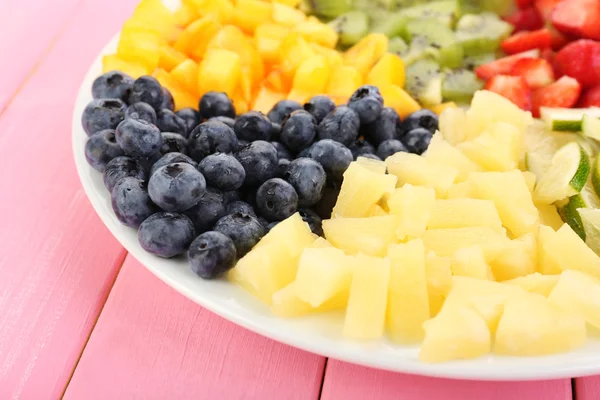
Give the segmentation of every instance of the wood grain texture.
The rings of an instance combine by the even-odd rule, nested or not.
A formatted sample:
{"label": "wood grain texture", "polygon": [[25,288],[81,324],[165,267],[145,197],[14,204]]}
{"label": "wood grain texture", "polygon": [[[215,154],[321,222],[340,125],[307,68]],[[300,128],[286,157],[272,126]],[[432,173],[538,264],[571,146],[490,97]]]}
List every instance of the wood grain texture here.
{"label": "wood grain texture", "polygon": [[365,399],[374,400],[504,400],[508,399],[529,400],[571,400],[571,384],[569,379],[537,382],[483,382],[450,380],[400,374],[357,366],[330,359],[327,364],[321,400],[361,400]]}
{"label": "wood grain texture", "polygon": [[125,399],[196,399],[317,400],[324,367],[324,358],[280,344],[245,330],[215,315],[172,290],[156,278],[132,257],[128,256],[65,394],[64,400]]}
{"label": "wood grain texture", "polygon": [[[2,184],[2,221],[0,225],[0,385],[0,399],[56,399],[63,392],[121,265],[125,252],[99,220],[83,192],[75,171],[71,153],[71,116],[74,98],[84,73],[98,51],[120,26],[119,11],[131,9],[136,0],[122,0],[113,2],[83,1],[71,16],[70,23],[44,60],[0,118],[0,180]],[[28,24],[29,35],[44,36],[44,22],[34,27]],[[44,18],[51,19],[55,16],[47,6]],[[30,50],[25,47],[18,50],[25,52]],[[0,80],[5,78],[4,68]],[[26,9],[30,6],[21,2]]]}
{"label": "wood grain texture", "polygon": [[600,400],[600,376],[593,376],[595,377],[578,378],[574,380],[575,396],[575,400]]}

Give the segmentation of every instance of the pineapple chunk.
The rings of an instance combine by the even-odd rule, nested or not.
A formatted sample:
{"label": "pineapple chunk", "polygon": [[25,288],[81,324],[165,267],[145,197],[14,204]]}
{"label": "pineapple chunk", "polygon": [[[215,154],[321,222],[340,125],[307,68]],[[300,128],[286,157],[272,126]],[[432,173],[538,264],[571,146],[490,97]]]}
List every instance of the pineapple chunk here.
{"label": "pineapple chunk", "polygon": [[600,328],[600,288],[600,280],[582,272],[571,270],[567,270],[562,273],[556,285],[548,297],[548,303],[570,313],[581,316],[588,323],[596,328]]}
{"label": "pineapple chunk", "polygon": [[321,237],[319,237],[308,247],[313,248],[331,248],[334,246],[330,243],[325,239]]}
{"label": "pineapple chunk", "polygon": [[551,228],[544,225],[540,225],[538,236],[538,268],[541,273],[545,275],[553,275],[560,274],[562,270],[557,260],[553,257],[552,253],[546,250],[546,243],[555,243],[557,239],[555,238],[556,232]]}
{"label": "pineapple chunk", "polygon": [[470,227],[466,228],[442,229],[428,230],[423,233],[422,239],[427,249],[433,251],[439,256],[453,256],[459,249],[474,246],[480,246],[484,253],[486,261],[489,262],[501,255],[504,250],[510,243],[509,239],[503,234],[489,227]]}
{"label": "pineapple chunk", "polygon": [[432,209],[430,218],[427,224],[427,229],[439,229],[452,228],[475,227],[477,226],[493,228],[499,232],[503,232],[502,222],[501,221],[493,201],[489,200],[485,200],[464,198],[437,200]]}
{"label": "pineapple chunk", "polygon": [[384,210],[380,205],[376,204],[377,205],[374,205],[369,213],[368,217],[386,216],[389,215],[387,211]]}
{"label": "pineapple chunk", "polygon": [[504,311],[497,328],[494,351],[500,355],[521,356],[537,356],[569,351],[582,346],[586,340],[586,329],[585,322],[580,316],[563,311],[550,305],[548,301],[544,296],[533,293],[526,293],[508,299],[504,306]]}
{"label": "pineapple chunk", "polygon": [[474,197],[473,185],[468,181],[464,182],[452,184],[448,190],[448,192],[445,197],[447,199],[457,199],[470,198]]}
{"label": "pineapple chunk", "polygon": [[386,174],[387,168],[385,162],[365,157],[361,157],[359,156],[356,161],[356,163],[369,170],[378,174]]}
{"label": "pineapple chunk", "polygon": [[538,209],[540,217],[540,224],[548,226],[557,231],[564,223],[558,212],[558,210],[556,206],[552,204],[550,205],[541,205],[537,204],[536,206]]}
{"label": "pineapple chunk", "polygon": [[401,188],[395,190],[386,201],[391,214],[398,216],[397,238],[402,241],[409,239],[420,237],[425,232],[432,208],[435,203],[435,193],[433,189],[406,184]]}
{"label": "pineapple chunk", "polygon": [[562,271],[571,269],[580,271],[588,274],[600,279],[600,259],[571,228],[568,224],[564,224],[557,232],[554,232],[544,241],[543,246],[547,256],[555,262]]}
{"label": "pineapple chunk", "polygon": [[463,125],[467,131],[468,138],[473,138],[479,135],[491,125],[497,122],[504,122],[514,125],[520,132],[524,132],[527,125],[529,125],[532,121],[531,113],[523,111],[509,100],[498,94],[488,91],[477,91],[474,95],[470,108],[466,113],[468,122]]}
{"label": "pineapple chunk", "polygon": [[381,94],[384,99],[385,105],[394,109],[399,115],[403,119],[412,113],[421,109],[420,104],[414,99],[403,89],[399,86],[395,85],[389,85],[380,88]]}
{"label": "pineapple chunk", "polygon": [[431,317],[437,315],[452,287],[451,257],[437,257],[434,252],[429,252],[426,257],[425,263],[428,295],[429,299],[430,313]]}
{"label": "pineapple chunk", "polygon": [[336,247],[341,249],[350,254],[356,254],[360,252],[374,256],[384,256],[388,245],[395,242],[396,238],[397,220],[397,216],[382,216],[380,217],[358,218],[344,218],[332,219],[323,221],[323,230],[328,241]]}
{"label": "pineapple chunk", "polygon": [[447,192],[458,174],[458,169],[448,166],[440,166],[423,157],[419,156],[415,154],[400,152],[389,157],[385,160],[389,173],[398,177],[398,186],[400,187],[407,183],[412,185],[433,188],[438,196],[443,197]]}
{"label": "pineapple chunk", "polygon": [[459,182],[464,182],[468,177],[471,172],[482,172],[483,168],[478,164],[467,157],[462,152],[445,140],[439,130],[432,138],[429,146],[424,156],[429,160],[436,164],[453,167],[459,171],[456,181]]}
{"label": "pineapple chunk", "polygon": [[443,111],[439,118],[439,129],[442,134],[444,139],[451,145],[455,146],[467,140],[467,119],[466,112],[461,108],[450,108]]}
{"label": "pineapple chunk", "polygon": [[388,334],[393,341],[406,343],[417,342],[423,338],[424,333],[422,324],[430,318],[430,314],[425,266],[425,249],[420,239],[415,239],[405,244],[391,245],[388,250],[388,256],[391,261],[391,271],[389,284],[388,303],[386,318],[386,325]]}
{"label": "pineapple chunk", "polygon": [[503,281],[527,275],[535,272],[537,267],[537,242],[534,234],[528,234],[512,241],[500,256],[491,262],[491,266],[495,277],[498,281]]}
{"label": "pineapple chunk", "polygon": [[355,262],[353,257],[345,255],[342,251],[335,248],[307,248],[301,255],[295,282],[295,288],[298,298],[308,303],[313,307],[317,307],[334,298],[338,297],[347,301],[351,285]]}
{"label": "pineapple chunk", "polygon": [[522,173],[524,180],[530,193],[533,195],[534,190],[537,179],[537,176],[533,173],[529,171],[524,171],[520,172]]}
{"label": "pineapple chunk", "polygon": [[460,359],[470,359],[477,358],[489,353],[491,349],[491,334],[484,320],[480,314],[468,307],[457,306],[445,308],[434,318],[424,323],[425,336],[419,352],[419,359],[424,362],[431,363],[436,363]]}
{"label": "pineapple chunk", "polygon": [[473,277],[471,278],[494,280],[494,276],[489,264],[486,261],[483,250],[478,246],[473,246],[460,249],[453,254],[451,264],[452,275],[456,276],[460,276]]}
{"label": "pineapple chunk", "polygon": [[502,283],[514,285],[520,287],[526,291],[541,294],[547,297],[558,282],[560,275],[543,275],[537,272],[528,275],[505,281]]}
{"label": "pineapple chunk", "polygon": [[370,70],[366,77],[366,82],[367,84],[379,87],[383,87],[391,85],[396,85],[403,88],[405,84],[405,68],[404,63],[400,57],[393,53],[386,53]]}
{"label": "pineapple chunk", "polygon": [[199,93],[203,94],[210,91],[224,92],[232,98],[241,79],[241,67],[239,55],[232,51],[220,49],[212,49],[206,53],[204,58],[200,64],[198,70],[198,77]]}
{"label": "pineapple chunk", "polygon": [[477,163],[486,170],[493,171],[509,171],[518,168],[520,151],[523,144],[523,134],[513,125],[506,123],[498,122],[492,126],[486,131],[474,138],[457,145],[457,148],[461,151],[469,158]]}
{"label": "pineapple chunk", "polygon": [[290,252],[292,256],[300,256],[305,247],[315,245],[315,236],[310,229],[309,225],[303,221],[300,213],[296,213],[279,223],[268,232],[258,243],[255,248],[274,243],[284,247],[286,251]]}
{"label": "pineapple chunk", "polygon": [[348,291],[341,291],[317,307],[312,306],[298,297],[298,291],[296,282],[292,282],[287,286],[273,294],[271,310],[275,316],[287,318],[299,317],[310,314],[339,310],[346,307],[348,300]]}
{"label": "pineapple chunk", "polygon": [[362,76],[365,76],[375,64],[388,50],[389,39],[385,35],[378,33],[371,33],[362,39],[352,47],[345,52],[344,57],[345,64],[352,66],[358,69]]}
{"label": "pineapple chunk", "polygon": [[372,257],[360,254],[356,256],[356,265],[353,276],[343,329],[344,336],[355,339],[366,340],[380,338],[384,332],[390,274],[390,260]]}
{"label": "pineapple chunk", "polygon": [[477,198],[492,200],[495,204],[503,224],[515,237],[519,237],[529,233],[536,233],[539,228],[539,213],[533,202],[531,195],[527,187],[521,172],[517,170],[507,172],[497,172],[471,173],[469,180],[473,185],[473,189]]}
{"label": "pineapple chunk", "polygon": [[355,90],[363,84],[363,77],[355,67],[344,65],[338,65],[332,69],[326,88],[326,93],[333,97],[343,98],[348,99],[353,94]]}

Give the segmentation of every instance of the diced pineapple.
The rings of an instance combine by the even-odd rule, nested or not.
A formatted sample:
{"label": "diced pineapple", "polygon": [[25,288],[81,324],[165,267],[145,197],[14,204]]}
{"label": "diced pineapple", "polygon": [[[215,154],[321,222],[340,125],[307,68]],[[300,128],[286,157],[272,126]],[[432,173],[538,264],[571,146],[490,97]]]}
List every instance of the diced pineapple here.
{"label": "diced pineapple", "polygon": [[390,85],[379,88],[384,101],[385,105],[394,109],[399,115],[403,119],[412,113],[421,109],[421,107],[418,102],[414,99],[402,88],[396,85]]}
{"label": "diced pineapple", "polygon": [[528,292],[538,293],[547,297],[558,282],[560,275],[543,275],[538,272],[502,282],[505,284],[509,284],[518,286]]}
{"label": "diced pineapple", "polygon": [[546,243],[555,243],[557,239],[555,238],[556,232],[548,226],[540,225],[538,236],[538,268],[541,273],[545,275],[553,275],[560,274],[562,270],[557,260],[553,257],[552,253],[546,250]]}
{"label": "diced pineapple", "polygon": [[437,196],[444,197],[458,174],[458,169],[447,166],[441,166],[433,163],[427,159],[418,155],[409,153],[399,152],[389,157],[386,161],[389,173],[398,177],[398,181],[397,186],[400,187],[407,183],[412,185],[428,187],[435,189]]}
{"label": "diced pineapple", "polygon": [[330,299],[326,301],[317,307],[313,307],[308,303],[300,299],[297,294],[296,282],[292,282],[287,286],[273,294],[271,310],[275,316],[287,318],[300,317],[308,314],[324,312],[342,309],[346,307],[348,300],[348,291],[340,291]]}
{"label": "diced pineapple", "polygon": [[252,34],[259,25],[269,22],[273,13],[273,6],[270,2],[266,2],[258,0],[237,0],[233,13],[233,22],[245,31]]}
{"label": "diced pineapple", "polygon": [[359,71],[355,67],[343,65],[341,65],[332,69],[326,88],[326,93],[333,96],[348,98],[353,94],[355,90],[363,84],[363,78]]}
{"label": "diced pineapple", "polygon": [[474,197],[473,185],[468,181],[465,182],[457,183],[451,185],[445,197],[447,199],[459,199],[470,198]]}
{"label": "diced pineapple", "polygon": [[446,109],[451,108],[456,108],[458,107],[456,103],[452,101],[448,101],[440,104],[429,106],[428,108],[435,113],[439,115],[441,115]]}
{"label": "diced pineapple", "polygon": [[302,22],[306,20],[306,16],[303,12],[288,5],[284,4],[280,4],[274,1],[272,9],[272,20],[277,24],[289,27],[293,27]]}
{"label": "diced pineapple", "polygon": [[535,187],[537,176],[533,173],[529,171],[521,171],[522,175],[530,193],[533,194]]}
{"label": "diced pineapple", "polygon": [[514,126],[508,123],[498,122],[476,137],[458,144],[457,147],[461,151],[468,157],[480,165],[485,169],[491,171],[509,171],[517,168],[519,164],[519,157],[524,135]]}
{"label": "diced pineapple", "polygon": [[175,42],[173,46],[178,51],[186,54],[195,60],[198,61],[202,59],[206,50],[207,45],[212,38],[221,28],[221,26],[216,18],[212,15],[207,16],[195,21],[186,27],[186,28]]}
{"label": "diced pineapple", "polygon": [[255,247],[260,247],[267,244],[275,243],[281,246],[284,246],[286,251],[290,252],[292,256],[299,256],[306,246],[314,246],[315,236],[312,232],[309,226],[302,218],[299,213],[296,213],[279,223],[268,232],[259,242]]}
{"label": "diced pineapple", "polygon": [[600,328],[600,280],[582,272],[571,270],[566,270],[560,276],[558,282],[549,295],[548,300],[550,304],[564,310],[566,312],[581,316],[588,323],[596,328]]}
{"label": "diced pineapple", "polygon": [[552,204],[550,205],[541,205],[537,204],[536,206],[538,209],[540,217],[540,224],[548,226],[555,230],[555,231],[559,229],[564,223],[558,212],[558,210],[556,206]]}
{"label": "diced pineapple", "polygon": [[407,343],[416,342],[422,339],[424,334],[422,323],[430,318],[430,314],[425,265],[425,249],[421,240],[417,239],[404,244],[393,245],[388,248],[388,256],[391,261],[391,269],[386,320],[386,326],[388,334],[393,341]]}
{"label": "diced pineapple", "polygon": [[439,120],[439,129],[442,134],[444,139],[450,144],[455,146],[467,140],[467,131],[466,127],[467,123],[467,119],[466,112],[461,108],[450,108],[441,113]]}
{"label": "diced pineapple", "polygon": [[384,256],[388,245],[396,241],[397,216],[380,216],[382,217],[358,218],[341,218],[326,220],[323,221],[323,230],[328,241],[336,247],[341,249],[348,253],[353,254],[361,252],[374,256]]}
{"label": "diced pineapple", "polygon": [[353,66],[360,71],[361,75],[365,76],[387,51],[389,42],[387,36],[379,33],[371,33],[362,39],[344,54],[344,60],[346,64]]}
{"label": "diced pineapple", "polygon": [[451,258],[451,270],[453,276],[463,276],[481,279],[494,280],[494,276],[489,264],[486,261],[483,250],[478,246],[473,246],[458,249]]}
{"label": "diced pineapple", "polygon": [[458,307],[445,308],[434,318],[424,323],[425,336],[419,352],[419,359],[424,362],[431,363],[436,363],[461,359],[470,359],[477,358],[489,353],[491,349],[491,334],[484,320],[480,314],[468,307]]}
{"label": "diced pineapple", "polygon": [[524,132],[526,126],[532,122],[532,118],[531,113],[522,110],[504,97],[498,94],[488,91],[477,91],[474,95],[470,109],[466,112],[468,121],[464,126],[468,133],[468,138],[473,138],[477,136],[485,130],[491,125],[497,122],[503,122],[511,124],[518,128],[520,132]]}
{"label": "diced pineapple", "polygon": [[425,232],[431,214],[431,210],[435,203],[435,194],[434,189],[407,184],[402,187],[395,190],[388,198],[387,204],[391,214],[398,216],[398,227],[396,231],[397,238],[402,241],[419,237]]}
{"label": "diced pineapple", "polygon": [[308,247],[311,248],[332,248],[333,246],[332,244],[325,239],[321,237],[319,237]]}
{"label": "diced pineapple", "polygon": [[164,69],[169,72],[179,65],[187,59],[186,55],[176,50],[170,46],[164,44],[159,47],[159,62],[158,66]]}
{"label": "diced pineapple", "polygon": [[458,182],[462,182],[466,180],[471,172],[480,172],[484,169],[478,164],[467,157],[462,152],[445,140],[440,132],[436,132],[436,133],[431,140],[430,144],[425,154],[426,158],[436,164],[448,166],[456,168],[459,172],[456,181]]}
{"label": "diced pineapple", "polygon": [[343,329],[344,336],[355,339],[366,340],[380,338],[384,333],[390,275],[390,260],[366,256],[359,253],[356,257],[356,265],[353,276]]}
{"label": "diced pineapple", "polygon": [[329,300],[339,296],[347,301],[351,285],[354,268],[355,264],[354,257],[345,255],[342,251],[335,248],[307,248],[301,255],[295,282],[295,288],[297,296],[302,300],[308,303],[313,307],[317,307],[323,304]]}
{"label": "diced pineapple", "polygon": [[373,207],[385,193],[389,193],[393,191],[395,187],[397,179],[395,176],[374,172],[357,162],[353,162],[345,172],[341,189],[335,206],[332,212],[332,218],[358,218],[367,217]]}
{"label": "diced pineapple", "polygon": [[537,267],[537,244],[536,237],[532,234],[528,234],[511,241],[511,243],[500,256],[491,262],[491,266],[496,280],[501,281],[509,280],[531,274],[535,272]]}
{"label": "diced pineapple", "polygon": [[314,17],[308,17],[308,19],[294,26],[293,31],[299,34],[307,40],[307,41],[312,42],[331,49],[335,48],[338,41],[338,33],[329,25],[323,23]]}
{"label": "diced pineapple", "polygon": [[198,75],[198,64],[191,59],[187,59],[178,65],[172,70],[170,74],[176,84],[177,84],[190,93],[197,93],[198,87],[197,83]]}
{"label": "diced pineapple", "polygon": [[228,50],[222,50],[212,49],[205,54],[205,57],[200,64],[198,70],[198,79],[199,93],[203,94],[209,91],[213,91],[224,92],[232,98],[239,83],[241,75],[240,55]]}
{"label": "diced pineapple", "polygon": [[450,291],[452,287],[451,257],[442,257],[436,256],[434,252],[429,252],[426,257],[425,263],[428,295],[429,299],[430,313],[432,317],[437,315]]}
{"label": "diced pineapple", "polygon": [[513,356],[537,356],[569,351],[582,346],[585,342],[587,337],[585,322],[580,316],[563,311],[550,305],[548,301],[544,296],[533,293],[526,293],[508,299],[504,306],[504,311],[497,328],[494,351],[499,354]]}
{"label": "diced pineapple", "polygon": [[533,202],[531,195],[524,180],[522,173],[517,170],[507,172],[498,172],[472,173],[469,179],[472,183],[475,194],[477,198],[492,200],[495,204],[503,224],[515,237],[519,237],[529,233],[536,233],[539,228],[539,213]]}
{"label": "diced pineapple", "polygon": [[431,215],[427,224],[427,229],[438,229],[453,228],[474,227],[479,226],[492,228],[500,232],[504,231],[498,212],[493,201],[487,200],[464,198],[458,198],[454,199],[441,199],[436,201],[431,210]]}
{"label": "diced pineapple", "polygon": [[547,256],[557,264],[562,271],[571,269],[580,271],[588,274],[600,279],[600,259],[571,228],[568,224],[564,224],[558,231],[551,234],[547,232],[548,236],[542,244]]}
{"label": "diced pineapple", "polygon": [[297,69],[304,61],[314,56],[315,54],[307,41],[303,37],[298,34],[289,34],[283,41],[280,48],[280,64],[281,70],[284,76],[291,80],[295,75]]}
{"label": "diced pineapple", "polygon": [[389,215],[388,212],[383,209],[380,205],[376,204],[375,204],[369,213],[368,217],[386,216]]}
{"label": "diced pineapple", "polygon": [[379,87],[383,87],[391,85],[396,85],[403,88],[405,84],[405,68],[404,63],[400,57],[393,53],[386,53],[381,58],[370,70],[366,77],[366,84],[373,85]]}
{"label": "diced pineapple", "polygon": [[102,72],[105,73],[112,71],[120,71],[129,75],[135,79],[141,76],[149,74],[149,71],[145,67],[137,63],[133,63],[122,60],[116,55],[107,55],[102,58]]}
{"label": "diced pineapple", "polygon": [[474,246],[480,246],[484,252],[486,261],[490,262],[502,254],[504,250],[510,243],[509,239],[503,234],[494,229],[487,227],[469,227],[467,228],[443,229],[428,230],[424,232],[422,238],[426,248],[433,251],[439,256],[451,256],[457,251],[462,248]]}
{"label": "diced pineapple", "polygon": [[359,156],[356,161],[356,163],[369,170],[378,174],[385,174],[387,170],[387,167],[384,161],[381,161],[365,157],[361,157]]}
{"label": "diced pineapple", "polygon": [[301,93],[305,93],[309,96],[314,93],[324,93],[329,78],[330,70],[328,60],[323,56],[319,55],[315,55],[303,61],[298,67],[294,76],[292,85],[292,89]]}

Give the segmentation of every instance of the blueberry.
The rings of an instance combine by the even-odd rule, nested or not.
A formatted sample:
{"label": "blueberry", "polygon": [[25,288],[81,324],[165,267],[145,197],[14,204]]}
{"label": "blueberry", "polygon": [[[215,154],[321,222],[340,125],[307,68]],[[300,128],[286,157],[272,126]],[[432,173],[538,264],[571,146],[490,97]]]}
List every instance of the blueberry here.
{"label": "blueberry", "polygon": [[141,119],[146,121],[152,124],[156,125],[157,121],[157,117],[156,112],[149,104],[142,102],[138,102],[129,106],[125,112],[125,118]]}
{"label": "blueberry", "polygon": [[311,150],[312,146],[311,144],[311,146],[303,150],[296,155],[296,158],[304,158],[309,157],[309,154]]}
{"label": "blueberry", "polygon": [[186,138],[181,135],[177,133],[169,132],[162,132],[161,134],[163,143],[160,150],[161,155],[174,152],[186,154],[187,152],[188,142]]}
{"label": "blueberry", "polygon": [[103,173],[107,165],[113,158],[125,155],[123,151],[116,142],[115,134],[115,130],[104,130],[96,133],[88,138],[85,147],[85,155],[88,162],[93,168]]}
{"label": "blueberry", "polygon": [[326,116],[321,122],[318,127],[318,136],[319,140],[330,139],[337,141],[345,145],[350,145],[358,138],[360,125],[360,120],[358,114],[350,108],[344,106],[340,106]]}
{"label": "blueberry", "polygon": [[118,99],[94,99],[86,107],[82,115],[82,124],[84,129],[88,136],[90,136],[97,132],[108,129],[115,129],[125,117],[126,106],[124,102]]}
{"label": "blueberry", "polygon": [[117,126],[116,133],[116,140],[125,153],[135,158],[150,157],[160,152],[163,142],[161,132],[156,126],[143,120],[133,119],[126,119]]}
{"label": "blueberry", "polygon": [[210,231],[202,234],[195,239],[191,244],[189,248],[188,258],[190,266],[193,272],[203,279],[216,279],[235,266],[236,259],[236,249],[232,240],[227,236],[219,232],[214,231]]}
{"label": "blueberry", "polygon": [[180,118],[185,122],[187,133],[191,132],[200,122],[200,117],[198,112],[192,108],[183,108],[176,112],[176,115]]}
{"label": "blueberry", "polygon": [[278,161],[277,172],[276,177],[283,178],[285,178],[284,177],[291,162],[289,159],[281,158]]}
{"label": "blueberry", "polygon": [[150,171],[150,176],[160,168],[166,165],[176,163],[187,163],[191,165],[195,168],[197,167],[197,163],[188,156],[182,153],[175,152],[171,152],[164,155],[153,164]]}
{"label": "blueberry", "polygon": [[194,225],[197,234],[210,230],[218,220],[227,214],[226,209],[226,201],[221,191],[210,187],[207,187],[199,202],[184,213],[190,219]]}
{"label": "blueberry", "polygon": [[199,125],[192,131],[188,140],[188,153],[195,161],[200,161],[207,156],[218,152],[223,153],[230,153],[235,151],[238,145],[238,141],[233,130],[223,123],[215,120],[210,120]]}
{"label": "blueberry", "polygon": [[418,128],[424,128],[433,134],[438,128],[439,120],[437,114],[427,109],[422,109],[412,113],[406,117],[402,125],[402,129],[401,131],[402,135],[407,133],[412,130]]}
{"label": "blueberry", "polygon": [[276,141],[280,140],[281,131],[282,127],[281,124],[273,123],[271,123],[271,141]]}
{"label": "blueberry", "polygon": [[331,112],[335,109],[335,103],[327,96],[323,95],[319,95],[311,98],[308,102],[304,104],[304,109],[314,116],[318,124]]}
{"label": "blueberry", "polygon": [[372,123],[361,125],[360,133],[371,143],[376,147],[386,140],[397,138],[397,130],[401,123],[399,115],[393,108],[385,107],[377,119]]}
{"label": "blueberry", "polygon": [[277,151],[273,145],[268,142],[262,141],[255,141],[238,151],[235,156],[242,165],[246,173],[245,186],[257,186],[268,180],[276,175],[278,162]]}
{"label": "blueberry", "polygon": [[259,187],[255,186],[251,187],[245,186],[247,187],[243,187],[240,191],[240,199],[251,205],[254,208],[256,208],[256,193]]}
{"label": "blueberry", "polygon": [[280,142],[274,141],[270,143],[276,148],[279,160],[280,159],[284,159],[291,160],[294,158],[292,154],[288,148]]}
{"label": "blueberry", "polygon": [[213,117],[208,120],[214,120],[219,121],[223,123],[232,129],[234,129],[235,123],[235,119],[233,118],[223,116],[219,116],[217,117]]}
{"label": "blueberry", "polygon": [[244,168],[236,158],[231,155],[222,153],[210,155],[201,160],[198,166],[198,170],[204,175],[208,185],[219,189],[225,191],[237,190],[243,185],[246,175]]}
{"label": "blueberry", "polygon": [[255,217],[250,215],[239,213],[233,213],[222,218],[214,225],[214,231],[218,231],[232,239],[235,246],[238,258],[240,258],[247,254],[260,240],[266,233],[265,229]]}
{"label": "blueberry", "polygon": [[250,112],[240,115],[235,122],[234,129],[236,135],[239,139],[246,140],[250,142],[260,140],[269,141],[271,138],[271,133],[272,125],[265,115],[260,112],[254,111],[250,111]]}
{"label": "blueberry", "polygon": [[367,124],[371,123],[377,119],[383,108],[384,101],[377,87],[370,85],[364,85],[356,90],[349,99],[348,107],[356,111],[359,116],[361,124]]}
{"label": "blueberry", "polygon": [[363,156],[366,154],[375,154],[376,150],[367,140],[358,139],[348,146],[349,149],[352,153],[355,160],[359,157]]}
{"label": "blueberry", "polygon": [[366,153],[364,154],[363,154],[359,157],[367,158],[379,161],[382,161],[382,159],[376,155],[374,154]]}
{"label": "blueberry", "polygon": [[322,197],[326,182],[326,174],[322,166],[315,160],[308,158],[298,158],[290,163],[284,175],[284,179],[292,185],[297,193],[299,206],[311,206],[317,203]]}
{"label": "blueberry", "polygon": [[390,156],[396,153],[401,152],[408,152],[408,150],[405,146],[400,140],[394,139],[390,139],[381,143],[378,147],[377,151],[377,155],[381,160],[385,160]]}
{"label": "blueberry", "polygon": [[341,181],[343,177],[343,174],[353,160],[352,152],[342,144],[336,141],[329,139],[325,139],[317,142],[312,145],[310,151],[308,152],[308,156],[322,165],[329,179]]}
{"label": "blueberry", "polygon": [[298,195],[292,185],[280,178],[272,178],[263,183],[259,188],[256,195],[256,201],[259,213],[269,221],[281,221],[291,216],[297,211],[298,205]]}
{"label": "blueberry", "polygon": [[238,138],[238,144],[236,152],[247,146],[251,143],[250,142],[245,140],[239,140]]}
{"label": "blueberry", "polygon": [[402,140],[410,152],[420,155],[424,153],[428,148],[433,135],[432,132],[424,128],[417,128],[412,130],[405,134]]}
{"label": "blueberry", "polygon": [[234,201],[227,205],[227,215],[238,213],[249,215],[256,217],[257,217],[256,213],[254,209],[251,205],[246,202],[242,201]]}
{"label": "blueberry", "polygon": [[138,239],[142,248],[148,252],[157,256],[165,258],[169,258],[177,256],[185,252],[196,236],[192,222],[184,215],[168,212],[158,212],[146,219],[140,226],[138,232]]}
{"label": "blueberry", "polygon": [[119,99],[126,101],[132,88],[134,81],[132,77],[120,71],[110,71],[96,78],[92,85],[92,94],[94,99]]}
{"label": "blueberry", "polygon": [[316,212],[309,208],[302,208],[298,210],[299,214],[303,220],[303,221],[307,223],[313,233],[319,236],[325,236],[322,227],[322,220]]}
{"label": "blueberry", "polygon": [[303,108],[301,104],[295,101],[289,100],[282,100],[277,102],[269,112],[267,116],[271,122],[276,123],[281,125],[286,117],[294,111],[299,110]]}
{"label": "blueberry", "polygon": [[145,170],[141,164],[133,158],[126,156],[120,156],[111,160],[106,166],[103,177],[104,183],[107,189],[111,191],[118,182],[120,180],[126,177],[134,177],[142,180],[146,180],[146,175]]}
{"label": "blueberry", "polygon": [[317,133],[317,121],[311,114],[303,110],[298,110],[291,113],[284,123],[281,130],[280,141],[293,152],[297,153],[310,146],[313,142]]}
{"label": "blueberry", "polygon": [[197,204],[205,191],[206,187],[206,183],[202,174],[190,164],[184,163],[173,163],[162,167],[156,170],[150,178],[148,185],[148,191],[151,198],[159,207],[166,211],[185,211]]}
{"label": "blueberry", "polygon": [[225,93],[212,91],[204,94],[200,100],[199,105],[200,115],[205,119],[222,116],[223,117],[235,118],[236,114],[232,100]]}
{"label": "blueberry", "polygon": [[314,207],[315,212],[323,219],[330,219],[331,217],[332,211],[337,201],[340,191],[339,184],[336,182],[332,182],[327,186],[325,187],[322,198]]}
{"label": "blueberry", "polygon": [[231,190],[233,191],[224,191],[222,192],[225,199],[227,203],[233,202],[239,200],[240,200],[240,195],[239,191],[235,190]]}
{"label": "blueberry", "polygon": [[113,210],[116,216],[121,223],[129,227],[138,228],[141,223],[157,211],[157,209],[151,200],[147,192],[143,181],[133,177],[127,177],[122,179],[116,184],[111,192],[111,201]]}
{"label": "blueberry", "polygon": [[175,105],[174,99],[170,91],[163,87],[162,89],[163,95],[163,99],[161,105],[161,107],[156,110],[163,109],[167,109],[171,111],[174,111]]}
{"label": "blueberry", "polygon": [[177,133],[181,135],[186,138],[188,137],[189,133],[187,129],[186,121],[180,117],[172,111],[167,109],[162,109],[157,112],[157,127],[163,132],[170,132]]}
{"label": "blueberry", "polygon": [[128,103],[133,104],[139,102],[145,102],[157,110],[161,109],[163,104],[164,94],[163,89],[158,81],[153,76],[140,76],[133,84]]}

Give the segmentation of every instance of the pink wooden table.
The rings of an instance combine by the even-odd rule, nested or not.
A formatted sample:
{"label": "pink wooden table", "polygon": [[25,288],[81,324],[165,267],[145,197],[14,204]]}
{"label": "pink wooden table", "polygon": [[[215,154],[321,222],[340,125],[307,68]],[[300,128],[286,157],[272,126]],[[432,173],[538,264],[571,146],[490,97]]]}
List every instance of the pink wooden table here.
{"label": "pink wooden table", "polygon": [[331,360],[273,342],[234,325],[196,305],[160,282],[124,251],[94,213],[80,186],[71,156],[70,123],[75,94],[88,65],[134,7],[137,0],[0,0],[0,177],[1,214],[0,223],[0,400],[15,399],[161,399],[235,399],[416,400],[460,399],[581,400],[600,400],[600,377],[539,382],[497,383],[454,381],[402,375],[365,368]]}

